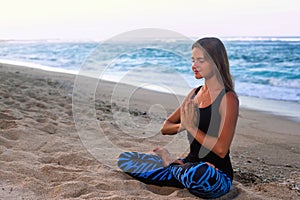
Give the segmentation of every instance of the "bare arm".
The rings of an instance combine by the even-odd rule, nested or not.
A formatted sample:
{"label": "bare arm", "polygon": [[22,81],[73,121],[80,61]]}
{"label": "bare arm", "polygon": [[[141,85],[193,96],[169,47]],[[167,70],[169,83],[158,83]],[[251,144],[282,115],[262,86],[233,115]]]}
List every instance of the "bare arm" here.
{"label": "bare arm", "polygon": [[[236,96],[233,92],[228,92],[224,97],[221,102],[220,109],[221,120],[220,129],[218,137],[213,137],[205,134],[205,133],[198,129],[197,125],[195,125],[195,120],[192,119],[195,115],[193,107],[194,102],[186,102],[184,109],[180,115],[185,115],[183,126],[190,132],[197,141],[205,147],[209,149],[221,158],[225,157],[230,147],[234,134],[236,126],[238,116],[239,104],[238,100]],[[187,112],[189,114],[183,114]]]}
{"label": "bare arm", "polygon": [[181,131],[182,131],[180,120],[180,113],[181,107],[178,107],[167,119],[163,124],[162,128],[161,129],[161,133],[164,135],[172,135],[176,134]]}
{"label": "bare arm", "polygon": [[[163,124],[162,128],[161,129],[161,133],[164,135],[174,135],[181,131],[185,130],[181,125],[181,120],[180,122],[181,114],[181,107],[183,106],[180,106],[167,118]],[[195,91],[195,89],[193,89],[187,96],[183,102],[184,105],[186,101],[191,98]]]}

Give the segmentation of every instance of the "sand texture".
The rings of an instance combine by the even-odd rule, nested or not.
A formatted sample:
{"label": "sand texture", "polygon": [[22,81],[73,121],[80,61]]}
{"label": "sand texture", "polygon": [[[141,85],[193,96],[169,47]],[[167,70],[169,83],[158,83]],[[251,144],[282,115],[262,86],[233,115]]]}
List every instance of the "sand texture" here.
{"label": "sand texture", "polygon": [[[133,179],[116,168],[116,160],[118,153],[124,150],[148,152],[154,147],[167,146],[171,152],[181,155],[186,153],[188,143],[184,134],[178,136],[177,141],[173,140],[173,136],[164,136],[156,134],[166,115],[173,111],[178,105],[178,101],[174,96],[146,90],[140,90],[131,96],[130,105],[126,104],[126,97],[134,88],[120,84],[117,93],[114,89],[115,84],[108,82],[101,82],[101,87],[96,89],[93,101],[92,114],[85,104],[90,96],[82,91],[78,91],[75,108],[72,98],[74,86],[75,76],[66,74],[49,72],[29,68],[0,64],[0,199],[136,199],[199,199],[194,196],[184,189],[147,185]],[[250,110],[241,109],[236,133],[231,150],[231,155],[234,172],[234,186],[231,192],[220,199],[300,199],[300,124],[281,117]],[[169,145],[171,140],[175,145]]]}

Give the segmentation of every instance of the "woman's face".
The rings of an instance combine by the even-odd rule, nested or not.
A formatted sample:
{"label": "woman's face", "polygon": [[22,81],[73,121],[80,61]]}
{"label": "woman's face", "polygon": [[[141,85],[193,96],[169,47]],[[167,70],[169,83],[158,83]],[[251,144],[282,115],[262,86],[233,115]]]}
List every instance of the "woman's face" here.
{"label": "woman's face", "polygon": [[211,64],[205,57],[203,51],[199,48],[196,47],[192,49],[192,69],[194,73],[194,75],[196,79],[207,78],[211,77],[213,74],[213,68]]}

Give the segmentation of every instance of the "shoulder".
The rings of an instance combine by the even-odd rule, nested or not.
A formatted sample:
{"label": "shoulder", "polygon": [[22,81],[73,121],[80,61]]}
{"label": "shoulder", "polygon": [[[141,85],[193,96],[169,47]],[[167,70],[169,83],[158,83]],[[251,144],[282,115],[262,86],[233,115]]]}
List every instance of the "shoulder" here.
{"label": "shoulder", "polygon": [[224,96],[226,101],[228,101],[232,103],[236,103],[239,104],[239,102],[237,94],[233,91],[228,91]]}
{"label": "shoulder", "polygon": [[237,94],[233,91],[227,91],[223,97],[221,103],[220,107],[223,111],[225,109],[226,111],[226,108],[230,108],[232,110],[238,110],[239,108],[239,100]]}

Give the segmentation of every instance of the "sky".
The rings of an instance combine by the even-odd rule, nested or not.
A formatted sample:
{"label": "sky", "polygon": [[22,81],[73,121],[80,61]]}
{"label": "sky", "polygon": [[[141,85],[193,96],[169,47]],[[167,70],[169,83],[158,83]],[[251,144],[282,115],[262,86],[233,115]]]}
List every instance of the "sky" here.
{"label": "sky", "polygon": [[89,39],[93,39],[104,40],[125,32],[145,28],[154,28],[165,29],[177,32],[188,37],[200,37],[204,35],[225,36],[300,36],[300,8],[298,0],[197,0],[85,0],[0,0],[1,5],[0,20],[0,40],[11,39]]}

